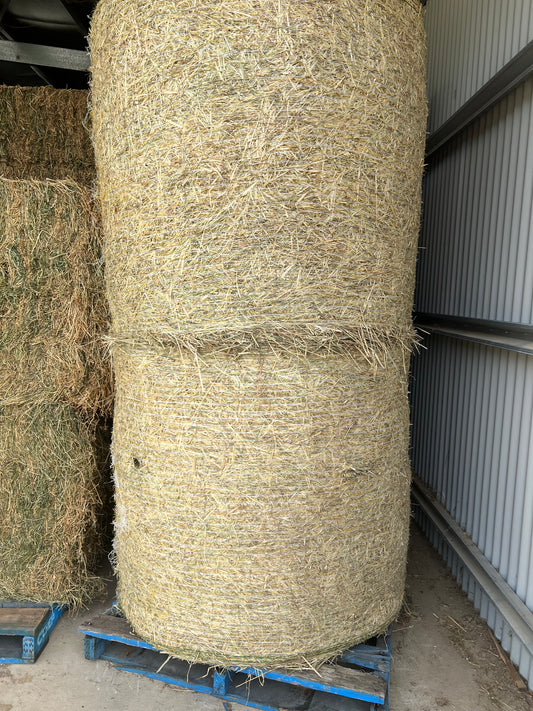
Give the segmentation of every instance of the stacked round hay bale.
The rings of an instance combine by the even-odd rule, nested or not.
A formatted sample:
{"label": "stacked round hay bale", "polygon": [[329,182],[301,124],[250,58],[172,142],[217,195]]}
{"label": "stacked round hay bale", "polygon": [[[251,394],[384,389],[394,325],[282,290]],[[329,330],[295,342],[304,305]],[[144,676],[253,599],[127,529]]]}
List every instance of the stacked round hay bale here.
{"label": "stacked round hay bale", "polygon": [[384,628],[396,615],[403,593],[409,495],[408,420],[405,377],[399,377],[400,365],[392,360],[375,372],[358,353],[316,351],[312,353],[247,351],[239,354],[211,351],[196,359],[167,350],[115,344],[114,359],[117,381],[117,398],[113,437],[116,481],[116,548],[119,578],[119,600],[137,632],[157,647],[191,660],[257,666],[315,664]]}
{"label": "stacked round hay bale", "polygon": [[298,665],[320,661],[385,628],[398,612],[403,592],[407,534],[409,478],[406,362],[412,340],[411,314],[425,128],[424,43],[421,6],[414,0],[326,0],[322,3],[256,0],[174,2],[99,0],[91,29],[93,123],[117,392],[113,441],[117,508],[115,544],[121,605],[138,633],[158,647],[186,658],[215,664]]}
{"label": "stacked round hay bale", "polygon": [[109,414],[112,403],[112,377],[102,340],[108,320],[104,289],[99,225],[89,186],[95,178],[93,161],[82,120],[87,93],[44,88],[28,89],[6,87],[0,88],[0,112],[3,118],[0,149],[5,160],[1,165],[0,188],[0,506],[3,516],[0,526],[0,597],[72,604],[85,600],[97,583],[90,570],[103,543],[107,489],[105,482],[105,427],[101,419]]}

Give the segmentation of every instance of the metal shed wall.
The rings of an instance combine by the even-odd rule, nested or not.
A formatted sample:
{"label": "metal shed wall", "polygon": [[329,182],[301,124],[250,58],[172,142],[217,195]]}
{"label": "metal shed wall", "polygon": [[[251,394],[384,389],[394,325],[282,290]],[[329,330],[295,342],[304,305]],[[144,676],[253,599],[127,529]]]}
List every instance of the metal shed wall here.
{"label": "metal shed wall", "polygon": [[533,187],[533,78],[530,78],[491,110],[434,155],[427,168],[424,193],[424,227],[420,244],[416,306],[421,312],[529,324],[533,324],[533,245],[530,239],[533,229],[532,191]]}
{"label": "metal shed wall", "polygon": [[523,601],[533,608],[533,419],[533,356],[433,334],[426,339],[427,349],[416,358],[412,396],[419,407],[413,408],[413,465],[416,471],[424,474],[423,480]]}
{"label": "metal shed wall", "polygon": [[[429,158],[424,187],[424,213],[419,255],[416,303],[418,319],[430,334],[424,338],[424,348],[413,358],[412,407],[412,452],[414,472],[429,489],[426,499],[418,490],[417,519],[522,673],[533,687],[533,526],[533,79],[530,66],[511,91],[441,146],[439,142]],[[426,11],[428,38],[428,91],[430,102],[430,133],[450,123],[479,92],[494,82],[494,74],[527,50],[533,36],[533,4],[528,0],[470,0],[428,0]],[[466,551],[471,550],[504,592],[502,599],[492,594],[454,546],[449,526],[439,524],[439,515],[431,516],[432,495],[458,531]]]}
{"label": "metal shed wall", "polygon": [[426,27],[428,35],[428,94],[430,110],[429,130],[434,131],[460,107],[533,38],[533,7],[530,0],[428,0],[426,11]]}

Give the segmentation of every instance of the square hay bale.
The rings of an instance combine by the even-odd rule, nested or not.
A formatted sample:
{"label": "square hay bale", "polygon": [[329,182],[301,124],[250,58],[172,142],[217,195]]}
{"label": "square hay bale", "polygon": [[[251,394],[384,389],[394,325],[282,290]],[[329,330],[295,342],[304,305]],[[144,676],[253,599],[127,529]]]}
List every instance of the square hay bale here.
{"label": "square hay bale", "polygon": [[37,405],[29,407],[0,407],[0,575],[0,599],[21,599],[42,602],[77,604],[89,598],[102,583],[89,572],[99,558],[106,522],[107,474],[105,462],[107,455],[105,432],[101,425],[89,421],[72,408],[64,405],[50,406]]}
{"label": "square hay bale", "polygon": [[71,178],[85,184],[91,184],[95,176],[94,157],[87,124],[87,91],[56,89],[49,87],[22,87],[0,86],[0,175],[10,178],[58,179]]}
{"label": "square hay bale", "polygon": [[104,291],[98,222],[87,189],[71,181],[17,181],[0,178],[0,382],[1,402],[5,405],[45,402],[64,402],[91,412],[106,411],[111,407],[112,383],[110,368],[101,338],[107,327],[107,310]]}

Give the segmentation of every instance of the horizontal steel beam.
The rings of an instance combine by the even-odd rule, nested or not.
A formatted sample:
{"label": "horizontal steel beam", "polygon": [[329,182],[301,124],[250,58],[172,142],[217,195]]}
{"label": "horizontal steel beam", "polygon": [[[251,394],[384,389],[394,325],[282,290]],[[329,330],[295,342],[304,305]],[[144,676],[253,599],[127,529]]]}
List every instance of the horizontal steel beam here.
{"label": "horizontal steel beam", "polygon": [[533,326],[503,322],[496,322],[476,319],[458,318],[434,315],[418,314],[415,319],[415,325],[420,331],[424,331],[489,346],[526,354],[533,355]]}
{"label": "horizontal steel beam", "polygon": [[4,61],[20,63],[45,67],[52,67],[77,71],[85,72],[89,71],[90,61],[90,55],[84,51],[3,40],[0,40],[0,61]]}
{"label": "horizontal steel beam", "polygon": [[426,144],[426,158],[432,155],[473,122],[492,108],[515,88],[533,73],[533,40],[524,48],[487,82],[484,86],[441,126],[428,137]]}
{"label": "horizontal steel beam", "polygon": [[476,580],[493,604],[512,629],[515,634],[527,649],[529,653],[533,655],[533,614],[525,604],[512,589],[501,575],[442,505],[437,500],[425,485],[415,476],[413,480],[412,494],[415,501],[438,530],[448,544]]}

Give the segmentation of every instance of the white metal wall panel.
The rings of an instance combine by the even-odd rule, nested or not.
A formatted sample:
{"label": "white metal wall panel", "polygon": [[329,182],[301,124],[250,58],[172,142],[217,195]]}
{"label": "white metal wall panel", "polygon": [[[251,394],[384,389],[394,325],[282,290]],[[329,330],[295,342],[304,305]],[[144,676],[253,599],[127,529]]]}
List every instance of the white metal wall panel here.
{"label": "white metal wall panel", "polygon": [[412,390],[412,420],[413,468],[527,606],[533,609],[533,447],[533,356],[467,342],[444,336],[432,335],[425,340],[426,347],[414,360]]}
{"label": "white metal wall panel", "polygon": [[423,233],[419,250],[416,308],[422,312],[529,324],[533,323],[533,173],[533,78],[520,86],[504,100],[433,157],[425,178]]}
{"label": "white metal wall panel", "polygon": [[[413,359],[412,407],[412,453],[414,469],[524,603],[533,611],[533,368],[533,356],[437,334],[426,337],[424,349]],[[443,316],[533,326],[533,78],[529,79],[431,157],[424,183],[424,215],[417,274],[416,311],[433,315],[433,322]],[[527,0],[427,0],[429,131],[435,131],[533,39],[533,1]],[[525,646],[423,512],[419,509],[417,518],[450,569],[533,688],[533,656],[530,648]]]}
{"label": "white metal wall panel", "polygon": [[[533,398],[533,356],[467,342],[446,336],[432,335],[425,339],[425,348],[414,359],[412,386],[412,418],[413,466],[416,473],[430,488],[526,605],[533,610]],[[417,510],[417,520],[456,578],[528,682],[533,688],[533,659],[530,652],[515,635],[476,581],[421,510]]]}
{"label": "white metal wall panel", "polygon": [[531,0],[428,0],[426,8],[426,26],[428,37],[428,95],[430,108],[429,121],[429,132],[434,131],[448,119],[521,49],[533,38],[533,8]]}

